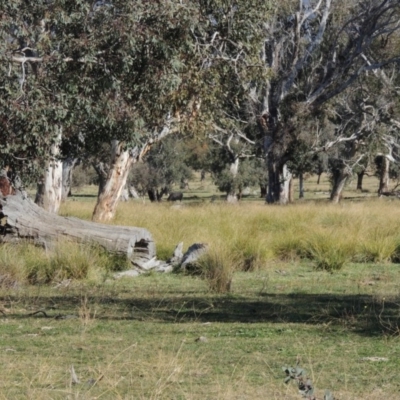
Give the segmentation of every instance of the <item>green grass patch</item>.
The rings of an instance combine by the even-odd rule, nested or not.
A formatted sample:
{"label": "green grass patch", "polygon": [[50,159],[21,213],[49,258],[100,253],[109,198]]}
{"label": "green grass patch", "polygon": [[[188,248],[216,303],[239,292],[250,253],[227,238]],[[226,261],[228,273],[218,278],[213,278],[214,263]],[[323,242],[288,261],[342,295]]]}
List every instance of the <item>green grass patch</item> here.
{"label": "green grass patch", "polygon": [[[399,269],[391,265],[373,268],[363,264],[346,266],[334,275],[316,271],[308,264],[285,263],[270,266],[267,270],[233,274],[230,293],[222,295],[210,291],[202,278],[179,275],[152,275],[95,284],[87,281],[74,281],[68,287],[30,286],[17,290],[1,289],[2,313],[0,317],[0,354],[2,365],[7,371],[0,383],[0,398],[62,399],[67,398],[202,399],[277,398],[300,399],[295,385],[285,386],[281,367],[299,360],[313,380],[318,398],[322,398],[325,388],[330,388],[338,399],[396,399],[398,395],[396,372],[399,366],[400,346],[395,328],[399,319],[398,292]],[[71,365],[75,370],[79,383],[74,384],[71,379]],[[372,357],[380,357],[388,361],[367,361]],[[40,309],[47,313],[32,314]]]}

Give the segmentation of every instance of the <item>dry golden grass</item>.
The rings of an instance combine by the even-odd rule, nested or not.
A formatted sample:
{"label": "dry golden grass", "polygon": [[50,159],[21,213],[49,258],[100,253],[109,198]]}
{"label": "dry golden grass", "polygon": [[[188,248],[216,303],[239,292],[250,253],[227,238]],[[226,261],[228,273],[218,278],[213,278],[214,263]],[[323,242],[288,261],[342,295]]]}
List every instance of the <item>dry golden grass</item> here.
{"label": "dry golden grass", "polygon": [[[107,279],[106,271],[111,268],[99,253],[82,254],[68,244],[51,255],[29,247],[18,252],[13,246],[2,246],[0,261],[5,271],[17,281],[26,279],[26,272],[32,266],[63,266],[56,276],[56,281],[67,277],[80,278],[82,269],[87,272],[84,280],[74,280],[68,287],[23,286],[16,290],[6,286],[0,288],[0,361],[7,371],[0,383],[0,399],[167,399],[214,400],[273,399],[300,400],[296,385],[283,385],[282,365],[294,364],[298,356],[314,382],[318,399],[322,398],[325,388],[329,388],[339,400],[398,399],[397,371],[399,367],[399,267],[391,262],[399,259],[400,237],[398,230],[400,219],[400,203],[386,199],[372,199],[367,202],[347,201],[337,206],[318,201],[301,202],[287,207],[269,206],[260,201],[244,202],[236,206],[207,203],[174,205],[137,202],[120,203],[114,224],[146,227],[154,236],[160,258],[169,258],[177,242],[184,241],[186,247],[195,242],[209,243],[210,250],[205,268],[217,266],[208,277],[210,284],[198,278],[179,275],[151,275],[117,281]],[[94,199],[85,202],[69,201],[63,206],[62,214],[90,219],[94,204]],[[231,284],[231,293],[222,295],[208,289],[221,284],[218,267]],[[364,362],[362,357],[386,357],[388,362]],[[72,384],[71,365],[73,365],[80,383]],[[28,314],[39,309],[45,309],[49,317]],[[333,269],[337,264],[342,268],[329,274],[314,268]],[[52,319],[58,314],[76,316],[70,319]],[[52,265],[49,259],[59,260]]]}

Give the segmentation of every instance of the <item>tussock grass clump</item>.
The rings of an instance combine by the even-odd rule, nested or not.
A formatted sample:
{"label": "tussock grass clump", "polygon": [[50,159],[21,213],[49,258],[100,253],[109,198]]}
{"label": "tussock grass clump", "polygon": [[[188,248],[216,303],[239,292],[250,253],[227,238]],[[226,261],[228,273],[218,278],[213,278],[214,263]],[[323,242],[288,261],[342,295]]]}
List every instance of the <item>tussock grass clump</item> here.
{"label": "tussock grass clump", "polygon": [[5,244],[0,247],[0,287],[14,287],[20,283],[25,281],[26,277],[24,267],[26,256],[29,250],[29,247],[25,245],[15,245]]}
{"label": "tussock grass clump", "polygon": [[319,231],[316,231],[306,240],[307,252],[308,257],[315,262],[316,269],[329,271],[340,270],[346,263],[351,261],[354,255],[354,248],[348,240],[334,230],[329,232],[323,230]]}
{"label": "tussock grass clump", "polygon": [[398,250],[399,241],[396,237],[386,236],[380,236],[382,237],[370,238],[366,238],[362,245],[361,253],[363,256],[365,262],[375,262],[384,263],[389,262],[396,259],[396,255]]}
{"label": "tussock grass clump", "polygon": [[119,259],[108,255],[102,250],[98,248],[90,246],[67,241],[59,241],[48,254],[42,254],[42,256],[34,259],[29,259],[26,266],[27,272],[27,278],[30,283],[37,284],[49,283],[55,281],[59,281],[67,279],[72,279],[76,280],[90,278],[95,279],[111,270],[120,269]]}
{"label": "tussock grass clump", "polygon": [[97,281],[102,281],[109,271],[126,269],[129,265],[127,259],[107,254],[104,250],[99,248],[67,241],[59,241],[53,248],[46,250],[27,243],[15,245],[7,244],[0,245],[0,286],[10,287],[19,284],[48,284],[54,282],[58,282],[67,279],[87,279]]}
{"label": "tussock grass clump", "polygon": [[283,232],[274,236],[272,244],[273,251],[276,257],[282,260],[287,261],[292,260],[296,260],[304,258],[308,255],[307,250],[306,239],[307,235],[302,231],[297,230],[295,231],[291,231]]}
{"label": "tussock grass clump", "polygon": [[210,247],[207,251],[198,261],[198,270],[200,274],[208,283],[211,290],[220,293],[230,293],[232,280],[234,272],[240,268],[240,261],[238,258],[237,253],[231,251],[229,247],[219,244]]}

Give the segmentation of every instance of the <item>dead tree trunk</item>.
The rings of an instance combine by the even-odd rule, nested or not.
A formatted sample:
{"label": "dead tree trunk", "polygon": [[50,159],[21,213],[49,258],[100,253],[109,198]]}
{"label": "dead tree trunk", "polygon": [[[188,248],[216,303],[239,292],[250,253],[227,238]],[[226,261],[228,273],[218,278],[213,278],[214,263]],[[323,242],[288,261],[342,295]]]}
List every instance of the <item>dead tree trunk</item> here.
{"label": "dead tree trunk", "polygon": [[2,234],[0,238],[0,242],[9,242],[16,243],[26,240],[32,243],[47,247],[58,240],[64,238],[91,245],[99,245],[109,252],[125,256],[134,264],[139,264],[156,256],[155,244],[150,233],[146,229],[140,228],[108,225],[100,224],[69,217],[61,217],[46,211],[35,204],[31,200],[20,195],[11,195],[0,199],[0,203],[3,208],[3,212],[7,217],[7,223],[2,227]]}

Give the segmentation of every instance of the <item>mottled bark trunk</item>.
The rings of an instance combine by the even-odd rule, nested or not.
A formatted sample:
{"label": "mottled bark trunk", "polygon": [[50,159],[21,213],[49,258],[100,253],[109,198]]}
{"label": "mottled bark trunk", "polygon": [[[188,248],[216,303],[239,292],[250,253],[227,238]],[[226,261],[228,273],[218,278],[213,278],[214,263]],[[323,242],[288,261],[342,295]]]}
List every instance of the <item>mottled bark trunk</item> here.
{"label": "mottled bark trunk", "polygon": [[286,204],[289,202],[289,190],[290,182],[292,175],[288,169],[286,165],[281,166],[279,162],[271,159],[273,157],[269,157],[267,165],[268,165],[268,187],[266,201],[271,204],[273,203]]}
{"label": "mottled bark trunk", "polygon": [[382,162],[380,168],[380,179],[379,184],[378,195],[380,196],[384,193],[390,192],[389,191],[389,186],[390,180],[389,176],[390,162],[387,158],[383,156],[382,158]]}
{"label": "mottled bark trunk", "polygon": [[72,177],[72,173],[73,169],[77,163],[78,162],[78,158],[68,157],[70,158],[68,158],[62,162],[62,188],[61,201],[64,202],[70,194],[71,193]]}
{"label": "mottled bark trunk", "polygon": [[365,174],[365,173],[364,169],[363,171],[357,173],[357,185],[356,190],[362,191],[363,178]]}
{"label": "mottled bark trunk", "polygon": [[104,187],[100,193],[92,217],[93,221],[109,221],[114,217],[121,194],[125,186],[130,169],[135,160],[132,156],[129,150],[123,150],[123,143],[113,139],[111,147],[111,160],[110,167]]}
{"label": "mottled bark trunk", "polygon": [[305,198],[304,197],[304,177],[303,173],[300,173],[299,176],[299,199]]}
{"label": "mottled bark trunk", "polygon": [[237,175],[239,170],[239,158],[235,158],[233,162],[231,163],[230,168],[230,172],[232,179],[232,184],[229,193],[227,193],[227,202],[230,203],[237,203],[238,201],[238,190],[236,182]]}
{"label": "mottled bark trunk", "polygon": [[317,183],[319,186],[320,182],[320,181],[322,173],[320,173],[318,174]]}
{"label": "mottled bark trunk", "polygon": [[332,164],[331,170],[332,172],[332,189],[330,199],[332,203],[339,203],[342,197],[342,193],[348,178],[352,175],[351,169],[347,166],[340,160],[335,160]]}
{"label": "mottled bark trunk", "polygon": [[57,214],[61,205],[62,191],[62,162],[56,159],[59,156],[62,132],[60,127],[57,139],[50,149],[51,157],[51,161],[48,162],[45,171],[37,185],[37,190],[35,198],[35,203],[47,211],[53,213]]}

